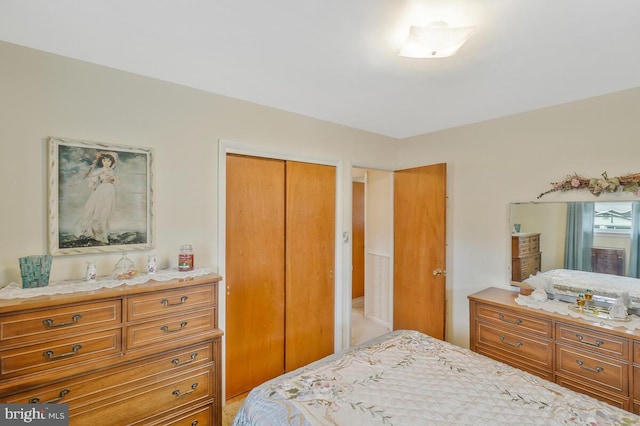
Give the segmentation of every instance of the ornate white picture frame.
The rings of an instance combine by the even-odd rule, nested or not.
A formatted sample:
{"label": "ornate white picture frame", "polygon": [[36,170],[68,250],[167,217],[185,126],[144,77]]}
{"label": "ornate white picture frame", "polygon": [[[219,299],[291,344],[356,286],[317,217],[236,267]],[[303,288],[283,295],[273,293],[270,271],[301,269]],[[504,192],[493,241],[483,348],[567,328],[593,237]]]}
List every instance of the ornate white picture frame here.
{"label": "ornate white picture frame", "polygon": [[153,189],[153,158],[152,149],[51,137],[47,141],[49,148],[49,171],[48,176],[49,188],[48,207],[49,227],[48,231],[49,253],[53,255],[63,255],[149,249],[153,247],[153,220],[154,216]]}

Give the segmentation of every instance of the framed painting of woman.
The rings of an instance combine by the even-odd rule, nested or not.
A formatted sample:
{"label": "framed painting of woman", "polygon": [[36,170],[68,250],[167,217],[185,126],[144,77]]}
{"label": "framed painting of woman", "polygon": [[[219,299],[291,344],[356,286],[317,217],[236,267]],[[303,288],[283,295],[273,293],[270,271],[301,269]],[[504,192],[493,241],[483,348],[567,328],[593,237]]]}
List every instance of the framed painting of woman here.
{"label": "framed painting of woman", "polygon": [[49,151],[49,203],[48,207],[49,221],[49,252],[53,255],[60,255],[105,252],[153,248],[153,169],[152,149],[51,137],[48,139]]}

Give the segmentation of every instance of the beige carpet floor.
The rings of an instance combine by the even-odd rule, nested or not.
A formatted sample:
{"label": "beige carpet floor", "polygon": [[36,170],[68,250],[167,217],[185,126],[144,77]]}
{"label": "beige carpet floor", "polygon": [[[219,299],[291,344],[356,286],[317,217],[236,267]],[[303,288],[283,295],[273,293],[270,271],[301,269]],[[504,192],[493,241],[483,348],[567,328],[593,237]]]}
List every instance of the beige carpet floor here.
{"label": "beige carpet floor", "polygon": [[352,299],[351,331],[351,346],[357,345],[375,337],[377,337],[389,331],[388,328],[374,321],[366,319],[364,315],[364,297]]}
{"label": "beige carpet floor", "polygon": [[238,410],[242,404],[245,399],[237,401],[230,404],[228,404],[223,407],[222,420],[222,426],[231,426],[234,418]]}

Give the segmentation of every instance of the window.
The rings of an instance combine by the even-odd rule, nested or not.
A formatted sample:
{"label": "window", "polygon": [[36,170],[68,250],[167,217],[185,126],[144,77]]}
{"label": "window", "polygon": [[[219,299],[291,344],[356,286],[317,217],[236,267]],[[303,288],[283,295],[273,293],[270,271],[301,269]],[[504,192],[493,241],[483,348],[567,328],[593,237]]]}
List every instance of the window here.
{"label": "window", "polygon": [[594,224],[594,233],[607,233],[630,234],[631,228],[631,218],[632,206],[631,202],[600,203],[596,201],[595,205]]}

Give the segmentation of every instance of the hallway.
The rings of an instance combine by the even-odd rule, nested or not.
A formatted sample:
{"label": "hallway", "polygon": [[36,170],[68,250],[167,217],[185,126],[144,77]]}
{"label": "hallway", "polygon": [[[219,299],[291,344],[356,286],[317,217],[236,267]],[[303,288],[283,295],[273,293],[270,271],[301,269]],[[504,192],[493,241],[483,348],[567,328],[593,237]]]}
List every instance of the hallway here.
{"label": "hallway", "polygon": [[381,335],[389,331],[387,327],[380,324],[374,321],[366,319],[364,316],[364,297],[360,297],[352,300],[351,329],[351,346],[354,346]]}

